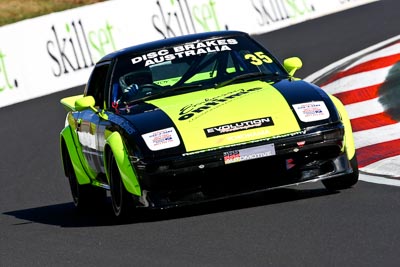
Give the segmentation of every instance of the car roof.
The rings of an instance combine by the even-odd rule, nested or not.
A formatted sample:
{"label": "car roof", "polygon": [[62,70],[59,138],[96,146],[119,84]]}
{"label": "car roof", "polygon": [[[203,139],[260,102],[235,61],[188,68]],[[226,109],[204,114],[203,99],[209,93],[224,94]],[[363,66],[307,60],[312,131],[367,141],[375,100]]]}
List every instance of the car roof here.
{"label": "car roof", "polygon": [[171,46],[175,44],[186,43],[209,38],[216,37],[227,37],[231,36],[244,35],[248,36],[248,33],[240,31],[227,30],[225,31],[214,31],[199,33],[185,35],[158,40],[136,45],[119,50],[106,55],[97,62],[97,64],[106,61],[110,61],[114,59],[127,54],[138,53],[142,52],[161,48]]}

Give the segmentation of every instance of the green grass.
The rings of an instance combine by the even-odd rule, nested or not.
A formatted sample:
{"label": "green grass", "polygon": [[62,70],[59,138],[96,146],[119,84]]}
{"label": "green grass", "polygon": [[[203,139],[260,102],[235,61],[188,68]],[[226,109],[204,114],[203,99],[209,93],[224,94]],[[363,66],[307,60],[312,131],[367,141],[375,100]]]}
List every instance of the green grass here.
{"label": "green grass", "polygon": [[0,0],[0,26],[20,21],[25,19],[32,18],[40,16],[54,12],[61,11],[82,6],[99,2],[107,1],[105,0]]}

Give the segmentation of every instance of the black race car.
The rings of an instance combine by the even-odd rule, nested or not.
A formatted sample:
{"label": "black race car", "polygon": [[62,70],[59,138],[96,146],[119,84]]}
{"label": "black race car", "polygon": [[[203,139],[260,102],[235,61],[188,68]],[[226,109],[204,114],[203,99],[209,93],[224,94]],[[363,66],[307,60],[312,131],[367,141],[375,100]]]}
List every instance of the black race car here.
{"label": "black race car", "polygon": [[60,144],[63,166],[69,181],[74,202],[78,208],[85,208],[100,204],[110,190],[112,208],[117,217],[129,216],[135,208],[165,208],[240,195],[309,182],[321,181],[328,189],[337,190],[353,186],[358,180],[358,169],[351,125],[345,109],[341,102],[318,87],[294,77],[294,72],[303,65],[298,57],[288,58],[281,63],[265,48],[244,32],[234,31],[218,31],[176,37],[133,46],[107,55],[96,64],[82,95],[68,97],[61,100],[68,112],[65,125],[60,134]]}

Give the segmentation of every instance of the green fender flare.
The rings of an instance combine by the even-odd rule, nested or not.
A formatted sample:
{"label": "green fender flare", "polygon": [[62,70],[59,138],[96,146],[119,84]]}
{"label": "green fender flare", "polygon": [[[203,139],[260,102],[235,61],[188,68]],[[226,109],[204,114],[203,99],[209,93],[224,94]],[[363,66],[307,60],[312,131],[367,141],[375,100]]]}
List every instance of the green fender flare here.
{"label": "green fender flare", "polygon": [[[114,132],[107,138],[106,143],[110,147],[116,161],[118,168],[120,172],[123,183],[127,191],[134,195],[141,196],[141,189],[138,180],[137,176],[131,163],[123,142],[122,138],[118,132]],[[103,166],[107,166],[106,162],[107,158],[105,154],[104,159],[105,161]],[[110,178],[107,170],[106,171],[108,180]]]}
{"label": "green fender flare", "polygon": [[[80,147],[76,148],[75,145],[74,138],[72,135],[72,130],[70,126],[67,126],[61,131],[60,136],[60,151],[62,151],[61,156],[64,169],[65,171],[65,163],[63,147],[63,140],[64,140],[66,147],[74,169],[77,180],[80,185],[87,184],[91,183],[91,180],[89,176],[85,170],[80,159],[80,157],[78,154],[78,150],[81,151]],[[82,154],[81,157],[83,157]]]}
{"label": "green fender flare", "polygon": [[334,96],[330,95],[330,97],[334,103],[336,107],[339,112],[340,116],[345,128],[345,147],[347,155],[350,161],[354,156],[355,154],[355,145],[354,140],[351,123],[347,112],[344,106],[340,100]]}

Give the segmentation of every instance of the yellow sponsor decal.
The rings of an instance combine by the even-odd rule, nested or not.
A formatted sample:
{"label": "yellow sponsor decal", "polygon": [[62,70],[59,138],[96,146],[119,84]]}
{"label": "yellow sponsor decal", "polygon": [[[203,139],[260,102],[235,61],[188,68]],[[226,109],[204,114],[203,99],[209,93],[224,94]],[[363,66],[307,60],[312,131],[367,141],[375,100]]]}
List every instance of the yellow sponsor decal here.
{"label": "yellow sponsor decal", "polygon": [[162,110],[170,117],[175,124],[183,140],[187,152],[218,147],[251,141],[296,132],[300,130],[297,121],[284,97],[276,89],[266,82],[258,81],[232,85],[223,88],[203,90],[186,94],[148,101]]}

